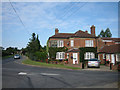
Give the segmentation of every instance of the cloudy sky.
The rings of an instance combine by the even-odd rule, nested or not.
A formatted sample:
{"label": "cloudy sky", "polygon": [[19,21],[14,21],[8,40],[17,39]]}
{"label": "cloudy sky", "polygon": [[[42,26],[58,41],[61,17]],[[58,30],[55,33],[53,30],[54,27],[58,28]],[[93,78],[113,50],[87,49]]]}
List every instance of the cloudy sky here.
{"label": "cloudy sky", "polygon": [[[55,28],[58,28],[60,33],[73,33],[79,30],[84,30],[82,31],[88,30],[89,34],[90,32],[90,27],[91,25],[95,25],[96,27],[96,34],[97,36],[100,32],[102,28],[104,30],[109,27],[113,36],[111,37],[118,37],[118,3],[116,2],[25,2],[27,3],[21,2],[12,2],[12,4],[16,11],[18,13],[16,14],[11,5],[9,2],[3,2],[2,5],[2,45],[5,49],[6,48],[10,46],[15,47],[22,48],[26,47],[27,43],[28,43],[32,33],[34,32],[39,35],[39,39],[42,46],[46,45],[46,43],[49,37],[55,34],[54,33]],[[23,23],[23,25],[20,21],[19,18],[20,17]],[[18,18],[17,14],[20,16]]]}

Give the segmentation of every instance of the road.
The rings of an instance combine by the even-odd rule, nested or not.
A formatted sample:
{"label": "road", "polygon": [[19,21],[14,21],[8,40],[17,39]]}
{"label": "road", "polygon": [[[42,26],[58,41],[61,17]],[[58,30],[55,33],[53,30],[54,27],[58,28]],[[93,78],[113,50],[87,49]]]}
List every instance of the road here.
{"label": "road", "polygon": [[25,65],[21,64],[21,61],[24,60],[25,57],[20,58],[22,59],[18,59],[14,60],[13,58],[8,58],[10,59],[3,60],[2,65],[2,88],[118,88],[118,72],[104,71],[98,71],[74,70],[56,69],[41,67],[37,67]]}

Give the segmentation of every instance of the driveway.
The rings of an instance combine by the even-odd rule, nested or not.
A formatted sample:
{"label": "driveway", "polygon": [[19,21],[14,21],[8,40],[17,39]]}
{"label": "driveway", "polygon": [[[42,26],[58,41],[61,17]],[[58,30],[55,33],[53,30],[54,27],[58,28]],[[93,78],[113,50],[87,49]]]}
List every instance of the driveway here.
{"label": "driveway", "polygon": [[100,71],[116,71],[114,70],[110,70],[110,67],[109,66],[101,65],[100,68],[90,68],[84,67],[86,68],[82,70],[87,70]]}

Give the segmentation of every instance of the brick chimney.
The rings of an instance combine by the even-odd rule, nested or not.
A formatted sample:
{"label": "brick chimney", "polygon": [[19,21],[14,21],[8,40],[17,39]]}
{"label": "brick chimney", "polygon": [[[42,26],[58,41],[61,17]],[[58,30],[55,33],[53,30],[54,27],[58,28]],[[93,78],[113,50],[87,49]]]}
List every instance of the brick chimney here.
{"label": "brick chimney", "polygon": [[58,28],[55,28],[55,35],[59,33],[59,32]]}
{"label": "brick chimney", "polygon": [[85,32],[88,33],[87,29]]}
{"label": "brick chimney", "polygon": [[91,30],[91,34],[94,35],[95,35],[95,26],[93,24],[90,28]]}

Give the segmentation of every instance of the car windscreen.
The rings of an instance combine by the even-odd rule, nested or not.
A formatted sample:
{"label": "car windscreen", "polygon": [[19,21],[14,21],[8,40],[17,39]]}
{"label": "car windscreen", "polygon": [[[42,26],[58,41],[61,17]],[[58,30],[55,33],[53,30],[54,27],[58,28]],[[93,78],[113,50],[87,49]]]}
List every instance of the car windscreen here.
{"label": "car windscreen", "polygon": [[20,55],[16,55],[14,56],[18,56]]}
{"label": "car windscreen", "polygon": [[96,59],[89,59],[91,60],[87,60],[90,61],[99,61]]}

